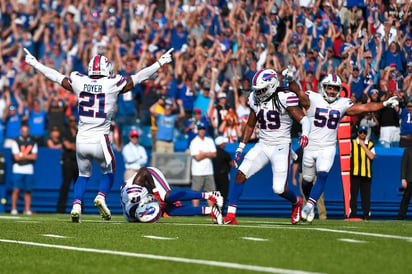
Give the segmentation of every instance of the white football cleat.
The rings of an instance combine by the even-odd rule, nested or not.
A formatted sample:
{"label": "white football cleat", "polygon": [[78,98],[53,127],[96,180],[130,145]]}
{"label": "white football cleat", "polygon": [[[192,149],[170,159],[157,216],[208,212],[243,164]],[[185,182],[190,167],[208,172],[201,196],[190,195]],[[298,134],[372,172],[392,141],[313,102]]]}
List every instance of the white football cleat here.
{"label": "white football cleat", "polygon": [[105,199],[106,198],[101,195],[97,195],[94,201],[95,206],[97,207],[103,219],[109,221],[111,218],[111,213],[109,209],[106,204]]}
{"label": "white football cleat", "polygon": [[223,224],[223,220],[222,213],[220,207],[219,208],[217,204],[214,204],[212,207],[211,214],[212,220],[215,224],[216,223],[220,225]]}
{"label": "white football cleat", "polygon": [[310,223],[314,220],[315,216],[314,206],[313,208],[312,206],[312,209],[308,215],[307,220],[307,222],[311,222]]}
{"label": "white football cleat", "polygon": [[208,192],[209,196],[210,195],[208,199],[210,201],[217,205],[220,209],[221,210],[222,210],[223,204],[223,197],[220,192],[221,191],[211,191],[213,192]]}
{"label": "white football cleat", "polygon": [[301,219],[306,222],[312,222],[314,218],[314,206],[309,203],[305,203],[307,204],[303,207],[301,214]]}
{"label": "white football cleat", "polygon": [[74,204],[72,209],[71,212],[71,218],[73,223],[78,223],[80,222],[81,210],[81,205],[79,204]]}

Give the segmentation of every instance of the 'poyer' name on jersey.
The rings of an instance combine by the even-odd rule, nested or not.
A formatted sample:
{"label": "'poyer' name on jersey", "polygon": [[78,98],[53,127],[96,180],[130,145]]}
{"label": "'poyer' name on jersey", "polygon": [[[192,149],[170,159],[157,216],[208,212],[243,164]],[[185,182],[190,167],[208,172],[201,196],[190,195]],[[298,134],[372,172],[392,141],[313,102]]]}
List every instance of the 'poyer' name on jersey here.
{"label": "'poyer' name on jersey", "polygon": [[102,93],[103,91],[102,85],[96,85],[88,84],[84,84],[83,91],[94,93]]}

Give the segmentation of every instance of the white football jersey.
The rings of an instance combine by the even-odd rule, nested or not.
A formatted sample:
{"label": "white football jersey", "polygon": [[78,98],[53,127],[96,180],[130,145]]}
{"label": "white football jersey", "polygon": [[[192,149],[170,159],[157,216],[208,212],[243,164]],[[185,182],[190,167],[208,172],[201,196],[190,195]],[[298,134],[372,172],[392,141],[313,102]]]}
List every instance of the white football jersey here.
{"label": "white football jersey", "polygon": [[288,107],[293,107],[298,106],[299,102],[298,98],[295,93],[289,92],[279,91],[278,94],[281,104],[280,109],[277,109],[273,100],[272,99],[262,103],[258,104],[255,99],[254,90],[249,96],[248,103],[252,110],[256,113],[257,121],[259,142],[269,145],[289,144],[291,141],[291,130],[293,119],[286,109]]}
{"label": "white football jersey", "polygon": [[104,134],[109,134],[110,129],[110,125],[118,95],[127,83],[126,78],[120,75],[112,75],[112,76],[93,79],[77,72],[71,72],[69,80],[72,88],[78,99],[78,107],[79,119],[77,141],[84,143],[97,143]]}
{"label": "white football jersey", "polygon": [[138,220],[133,213],[136,209],[138,207],[139,203],[144,197],[148,195],[148,191],[145,187],[133,184],[133,181],[137,173],[135,173],[132,177],[125,181],[125,184],[121,188],[120,194],[121,196],[121,201],[123,212],[123,217],[129,222],[137,222]]}
{"label": "white football jersey", "polygon": [[351,107],[353,103],[350,98],[340,97],[332,103],[328,103],[321,94],[311,91],[305,91],[310,100],[310,107],[307,111],[307,116],[311,123],[311,129],[308,137],[309,141],[308,146],[323,146],[336,145],[337,137],[337,133],[340,123],[340,121],[346,113],[347,109]]}

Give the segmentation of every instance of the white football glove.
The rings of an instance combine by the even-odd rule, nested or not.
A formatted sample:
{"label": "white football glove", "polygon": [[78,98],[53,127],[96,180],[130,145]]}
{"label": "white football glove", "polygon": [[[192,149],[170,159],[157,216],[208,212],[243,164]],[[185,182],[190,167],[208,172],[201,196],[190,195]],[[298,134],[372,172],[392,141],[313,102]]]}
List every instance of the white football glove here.
{"label": "white football glove", "polygon": [[391,107],[393,108],[399,105],[399,100],[398,102],[397,96],[392,96],[394,97],[391,97],[387,100],[383,102],[383,106],[386,107]]}
{"label": "white football glove", "polygon": [[291,82],[295,80],[294,77],[293,70],[289,68],[286,68],[286,69],[282,71],[282,76],[289,82]]}
{"label": "white football glove", "polygon": [[25,62],[33,67],[38,64],[38,62],[36,58],[35,58],[25,47],[24,50],[26,54],[25,58]]}
{"label": "white football glove", "polygon": [[172,54],[171,54],[174,49],[175,48],[172,48],[170,49],[158,59],[159,64],[162,66],[165,64],[173,62],[172,61]]}

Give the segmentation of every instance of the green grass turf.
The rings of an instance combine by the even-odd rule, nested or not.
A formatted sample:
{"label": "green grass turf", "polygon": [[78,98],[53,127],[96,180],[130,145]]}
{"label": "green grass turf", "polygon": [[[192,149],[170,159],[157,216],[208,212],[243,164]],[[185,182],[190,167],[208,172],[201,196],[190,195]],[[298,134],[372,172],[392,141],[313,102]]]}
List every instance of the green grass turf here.
{"label": "green grass turf", "polygon": [[[81,224],[70,223],[69,215],[47,214],[38,214],[30,216],[2,214],[0,218],[0,273],[192,273],[381,273],[412,274],[412,222],[386,221],[352,222],[337,220],[316,220],[311,224],[291,225],[288,219],[268,218],[253,218],[239,217],[237,226],[220,226],[211,224],[210,219],[205,217],[183,217],[163,218],[155,224],[126,223],[121,216],[114,216],[111,222],[102,221],[97,215],[83,215]],[[150,236],[163,237],[158,239],[148,238]]]}

